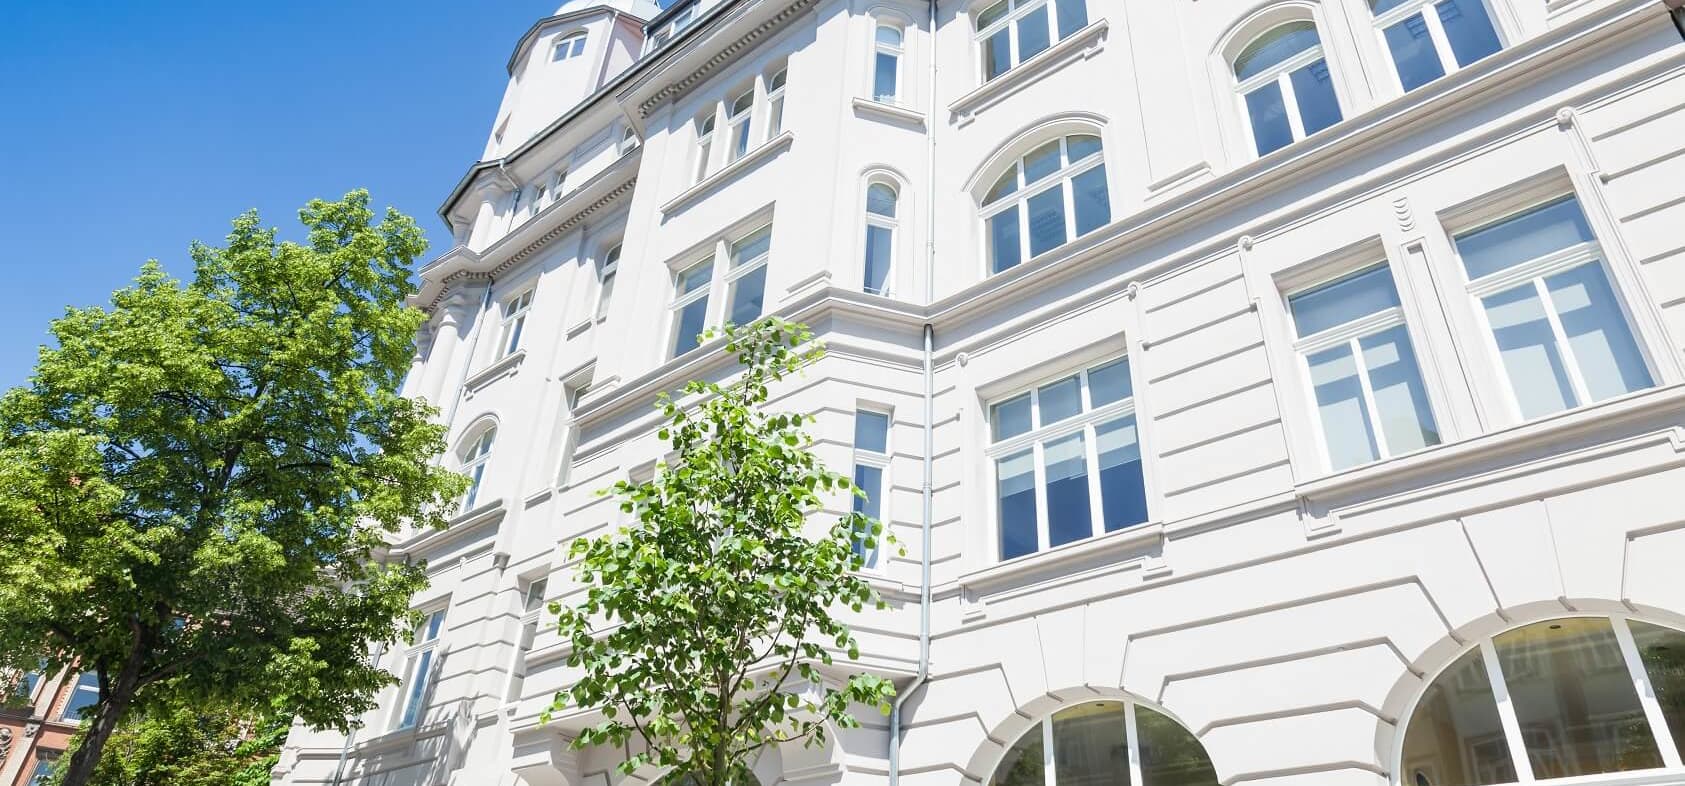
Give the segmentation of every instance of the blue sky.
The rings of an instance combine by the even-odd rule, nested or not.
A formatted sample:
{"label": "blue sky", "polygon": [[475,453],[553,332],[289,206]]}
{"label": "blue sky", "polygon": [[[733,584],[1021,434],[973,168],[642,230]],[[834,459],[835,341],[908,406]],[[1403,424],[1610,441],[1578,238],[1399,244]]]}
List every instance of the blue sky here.
{"label": "blue sky", "polygon": [[415,0],[405,3],[364,0],[293,0],[277,3],[182,0],[119,3],[54,0],[9,3],[0,37],[0,285],[9,290],[0,320],[0,388],[22,383],[29,374],[48,322],[69,305],[104,304],[151,257],[179,276],[191,273],[185,250],[193,239],[220,243],[233,216],[255,206],[270,226],[297,227],[296,211],[307,199],[367,187],[377,205],[392,205],[420,220],[437,252],[449,239],[435,209],[482,150],[507,76],[503,68],[513,45],[531,23],[553,12],[561,0]]}

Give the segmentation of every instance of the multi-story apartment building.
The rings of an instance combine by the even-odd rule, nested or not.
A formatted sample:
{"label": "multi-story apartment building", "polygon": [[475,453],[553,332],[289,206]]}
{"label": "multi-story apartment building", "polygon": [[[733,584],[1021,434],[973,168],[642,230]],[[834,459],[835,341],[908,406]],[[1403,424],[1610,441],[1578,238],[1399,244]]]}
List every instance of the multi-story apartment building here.
{"label": "multi-story apartment building", "polygon": [[80,725],[82,711],[97,702],[99,693],[96,673],[61,670],[55,673],[31,672],[16,676],[0,674],[0,784],[7,786],[35,786],[49,782],[52,769],[66,750]]}
{"label": "multi-story apartment building", "polygon": [[518,40],[488,146],[441,208],[455,237],[423,270],[416,304],[430,314],[406,392],[438,403],[452,435],[449,462],[475,479],[452,526],[394,542],[391,558],[425,560],[432,578],[415,643],[376,654],[401,679],[353,736],[294,730],[274,777],[283,784],[641,786],[662,772],[616,773],[625,751],[570,748],[592,707],[539,716],[568,680],[564,649],[540,608],[577,590],[560,547],[613,525],[620,513],[597,489],[657,471],[656,396],[696,377],[730,375],[730,358],[693,338],[703,327],[776,314],[813,325],[829,356],[778,395],[778,407],[817,414],[816,449],[832,467],[853,472],[907,552],[876,555],[869,573],[891,608],[851,618],[864,647],[849,667],[895,678],[905,703],[815,748],[770,748],[754,768],[760,783],[936,786],[1638,784],[1685,783],[1685,44],[1661,0],[791,0],[683,0],[660,11],[637,0],[571,0]]}

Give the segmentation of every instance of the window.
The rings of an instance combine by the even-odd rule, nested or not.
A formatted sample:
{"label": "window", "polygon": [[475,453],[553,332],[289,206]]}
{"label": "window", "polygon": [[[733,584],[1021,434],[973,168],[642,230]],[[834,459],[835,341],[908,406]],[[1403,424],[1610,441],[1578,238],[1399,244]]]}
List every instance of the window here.
{"label": "window", "polygon": [[1342,115],[1315,24],[1309,20],[1280,25],[1252,40],[1233,61],[1233,68],[1241,110],[1249,125],[1256,153],[1262,156],[1339,122]]}
{"label": "window", "polygon": [[681,9],[656,29],[650,39],[652,44],[648,49],[653,50],[665,44],[690,24],[694,20],[696,5],[693,3]]}
{"label": "window", "polygon": [[[672,332],[669,337],[670,357],[677,357],[699,347],[699,336],[711,323],[726,322],[743,326],[760,317],[763,312],[766,268],[769,256],[771,225],[766,225],[733,242],[718,241],[713,255],[679,271],[675,276],[675,295],[670,305]],[[710,314],[710,304],[716,284],[725,288],[725,312],[720,315]],[[724,259],[724,265],[716,264],[718,259]]]}
{"label": "window", "polygon": [[1406,326],[1400,300],[1389,268],[1383,263],[1287,297],[1297,336],[1295,348],[1301,357],[1317,413],[1327,467],[1337,470],[1437,444],[1440,440]]}
{"label": "window", "polygon": [[863,291],[869,294],[886,295],[890,294],[891,276],[894,254],[894,237],[897,226],[898,193],[893,185],[883,182],[872,182],[866,188],[863,284]]}
{"label": "window", "polygon": [[697,136],[696,166],[694,176],[695,181],[699,182],[707,176],[711,162],[712,150],[715,127],[715,117],[711,107],[709,113],[696,120]]}
{"label": "window", "polygon": [[528,217],[535,215],[544,207],[549,195],[549,187],[547,183],[540,183],[533,187],[534,195],[528,206]]}
{"label": "window", "polygon": [[37,749],[35,763],[28,782],[32,786],[48,786],[53,783],[52,772],[61,752]]}
{"label": "window", "polygon": [[990,187],[981,202],[990,273],[1000,273],[1108,223],[1111,219],[1101,139],[1092,134],[1074,134],[1043,143],[1012,163]]}
{"label": "window", "polygon": [[1030,729],[1008,749],[987,782],[989,786],[1217,786],[1215,770],[1198,738],[1166,714],[1133,701],[1099,701],[1083,703],[1060,711]]}
{"label": "window", "polygon": [[512,662],[508,684],[505,693],[505,703],[511,703],[519,700],[523,693],[527,654],[531,650],[539,628],[540,616],[545,609],[547,578],[537,578],[523,583],[520,587],[522,630]]}
{"label": "window", "polygon": [[[882,522],[884,515],[883,501],[887,486],[885,478],[890,462],[888,441],[892,416],[886,413],[860,409],[855,414],[853,483],[860,493],[853,498],[853,511],[875,521]],[[854,545],[854,552],[862,558],[864,567],[874,570],[877,566],[881,535],[873,537],[863,532],[858,533]]]}
{"label": "window", "polygon": [[599,321],[606,319],[613,293],[619,260],[621,253],[621,245],[617,243],[605,255],[598,267],[599,290],[595,310],[595,318]]}
{"label": "window", "polygon": [[584,52],[587,36],[586,32],[578,32],[560,39],[555,43],[552,54],[552,61],[560,61],[581,56]]}
{"label": "window", "polygon": [[85,712],[90,712],[100,699],[100,687],[98,673],[86,670],[78,675],[60,715],[61,720],[77,722],[83,718]]}
{"label": "window", "polygon": [[902,28],[891,24],[879,23],[874,31],[873,89],[873,100],[885,103],[896,103],[899,97],[899,73],[903,50],[904,34]]}
{"label": "window", "polygon": [[1532,624],[1484,639],[1449,665],[1422,693],[1404,729],[1401,768],[1404,783],[1413,786],[1491,785],[1663,768],[1665,762],[1676,762],[1685,730],[1685,633],[1618,616],[1564,618]]}
{"label": "window", "polygon": [[574,423],[574,416],[580,400],[590,388],[594,368],[563,382],[563,410],[559,415],[560,439],[555,479],[555,484],[558,488],[567,486],[572,458],[578,435],[577,429]]}
{"label": "window", "polygon": [[766,86],[768,105],[768,138],[776,136],[782,132],[782,122],[784,110],[786,75],[787,69],[781,68],[767,80]]}
{"label": "window", "polygon": [[421,716],[445,610],[439,609],[426,614],[416,628],[412,637],[412,645],[407,652],[400,685],[401,702],[395,717],[394,728],[409,728],[415,726]]}
{"label": "window", "polygon": [[1494,350],[1509,381],[1509,388],[1518,416],[1530,419],[1649,387],[1655,383],[1605,269],[1600,248],[1576,200],[1571,196],[1544,203],[1490,225],[1455,236],[1455,244],[1468,280],[1468,291],[1479,303]]}
{"label": "window", "polygon": [[1496,52],[1502,47],[1484,0],[1368,0],[1377,32],[1385,49],[1390,53],[1401,88],[1407,92]]}
{"label": "window", "polygon": [[461,458],[462,462],[462,473],[469,477],[470,483],[464,494],[458,513],[470,511],[477,502],[489,456],[496,437],[496,428],[488,425],[474,440],[469,443]]}
{"label": "window", "polygon": [[623,131],[619,147],[620,154],[624,154],[629,152],[638,146],[640,142],[638,138],[636,130],[629,125]]}
{"label": "window", "polygon": [[509,356],[520,348],[520,342],[533,297],[533,290],[529,289],[517,296],[504,301],[501,308],[501,322],[497,355],[499,359]]}
{"label": "window", "polygon": [[[1054,10],[1049,11],[1050,0],[999,0],[974,15],[975,38],[979,45],[983,78],[987,81],[995,78],[1088,25],[1085,0],[1051,0]],[[1057,20],[1048,19],[1051,12]]]}
{"label": "window", "polygon": [[988,408],[992,443],[986,452],[994,462],[1000,559],[1007,560],[1144,522],[1148,516],[1128,360],[1122,357],[1042,385],[993,404]]}
{"label": "window", "polygon": [[727,125],[729,133],[728,161],[733,161],[745,154],[749,150],[754,100],[754,90],[750,88],[732,101],[727,111]]}

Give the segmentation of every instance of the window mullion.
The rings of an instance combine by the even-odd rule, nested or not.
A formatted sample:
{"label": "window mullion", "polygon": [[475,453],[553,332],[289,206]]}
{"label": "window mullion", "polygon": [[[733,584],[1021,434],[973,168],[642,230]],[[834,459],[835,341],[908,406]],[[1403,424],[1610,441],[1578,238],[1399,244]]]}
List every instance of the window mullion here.
{"label": "window mullion", "polygon": [[1097,430],[1092,418],[1082,429],[1087,470],[1087,482],[1090,500],[1091,535],[1098,536],[1106,532],[1103,514],[1101,484],[1099,474],[1100,466],[1097,443]]}
{"label": "window mullion", "polygon": [[1042,441],[1038,440],[1032,444],[1033,477],[1035,486],[1035,499],[1037,518],[1037,552],[1047,551],[1051,543],[1046,484],[1046,474],[1044,465],[1045,453]]}
{"label": "window mullion", "polygon": [[1685,767],[1652,684],[1629,628],[1628,621],[1624,615],[1616,615],[1611,620],[1617,641],[1621,650],[1640,702],[1663,760],[1663,765],[1668,768],[1678,768]]}
{"label": "window mullion", "polygon": [[1386,458],[1392,455],[1381,426],[1379,411],[1369,377],[1369,371],[1362,355],[1361,338],[1353,337],[1349,343],[1363,398],[1368,422],[1379,453],[1378,458]]}
{"label": "window mullion", "polygon": [[1057,784],[1056,763],[1056,750],[1053,739],[1052,726],[1052,717],[1050,716],[1041,722],[1043,749],[1043,764],[1045,776],[1044,783]]}
{"label": "window mullion", "polygon": [[1532,282],[1539,297],[1545,314],[1562,357],[1565,369],[1578,399],[1576,406],[1581,406],[1592,402],[1579,365],[1570,345],[1556,308],[1542,276]]}
{"label": "window mullion", "polygon": [[1139,729],[1136,713],[1136,703],[1130,699],[1125,701],[1125,728],[1128,762],[1129,784],[1144,784],[1140,752]]}
{"label": "window mullion", "polygon": [[1491,639],[1482,639],[1479,645],[1492,692],[1496,703],[1509,752],[1520,783],[1532,783],[1535,778],[1512,700],[1502,674],[1498,656]]}
{"label": "window mullion", "polygon": [[1277,77],[1277,83],[1282,94],[1283,106],[1290,127],[1290,131],[1294,140],[1301,140],[1305,138],[1306,134],[1289,71],[1283,70]]}
{"label": "window mullion", "polygon": [[1436,8],[1432,1],[1422,4],[1420,12],[1444,71],[1448,75],[1456,71],[1460,68],[1443,27]]}

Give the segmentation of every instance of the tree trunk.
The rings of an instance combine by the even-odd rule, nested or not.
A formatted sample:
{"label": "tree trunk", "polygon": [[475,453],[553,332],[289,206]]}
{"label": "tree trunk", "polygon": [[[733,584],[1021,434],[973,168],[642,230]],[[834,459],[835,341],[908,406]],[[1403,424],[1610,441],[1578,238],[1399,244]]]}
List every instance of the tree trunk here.
{"label": "tree trunk", "polygon": [[96,705],[94,716],[83,721],[87,724],[85,733],[70,758],[69,766],[60,782],[60,786],[85,786],[89,783],[102,756],[104,747],[134,699],[137,689],[144,649],[137,643],[101,702]]}

